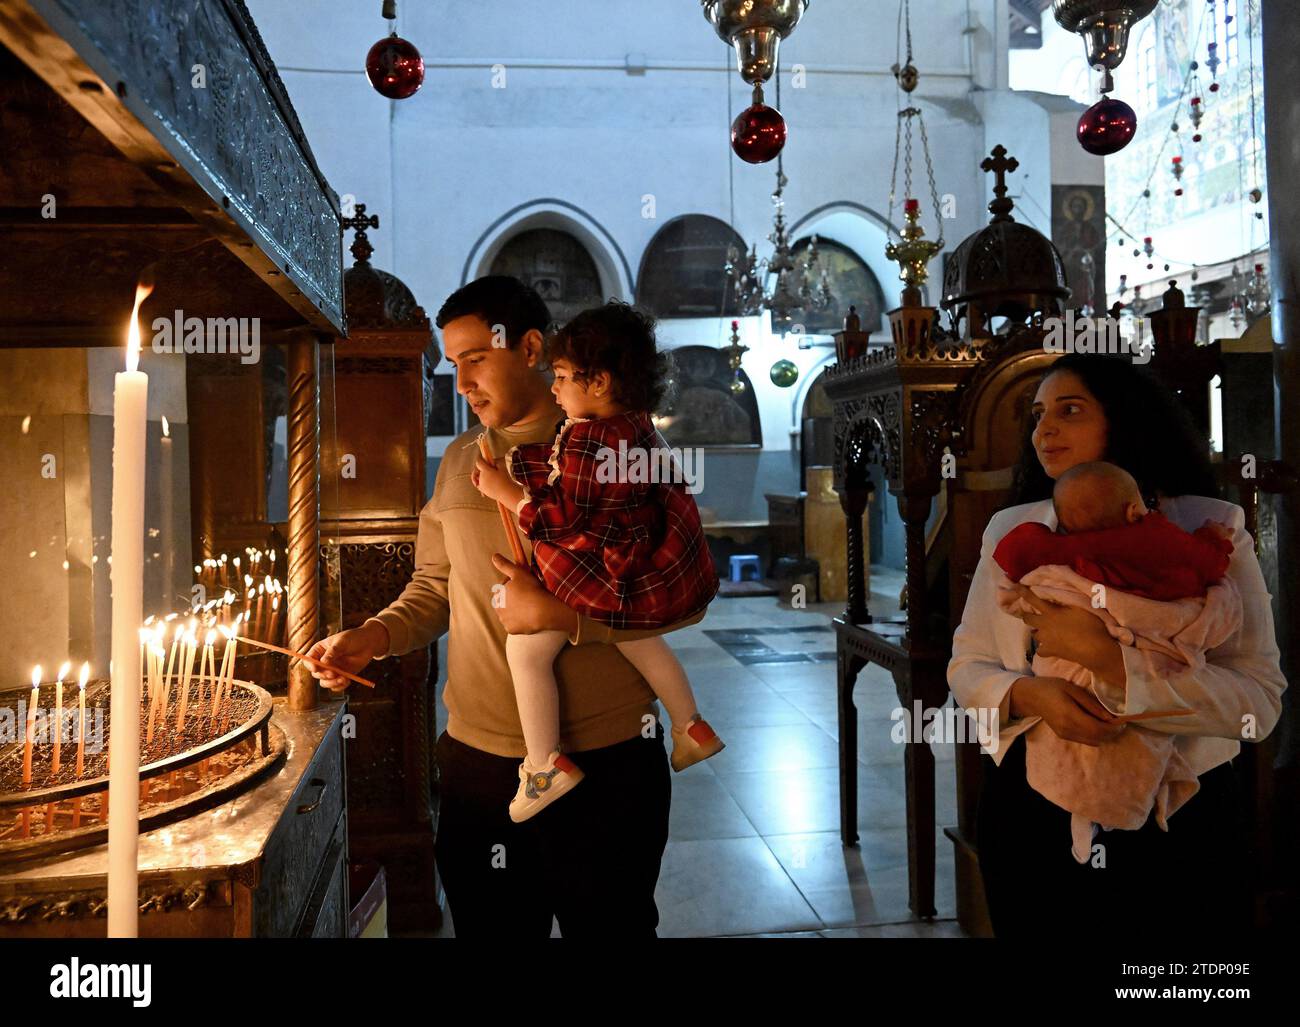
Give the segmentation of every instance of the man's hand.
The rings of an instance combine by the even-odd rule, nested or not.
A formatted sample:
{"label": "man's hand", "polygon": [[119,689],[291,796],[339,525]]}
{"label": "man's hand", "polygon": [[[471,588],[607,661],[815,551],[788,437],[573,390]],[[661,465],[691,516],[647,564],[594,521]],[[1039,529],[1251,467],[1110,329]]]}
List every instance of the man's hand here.
{"label": "man's hand", "polygon": [[[387,630],[379,621],[370,621],[360,627],[339,632],[316,643],[307,654],[312,659],[338,667],[351,673],[357,673],[376,657],[387,653],[390,644]],[[312,676],[320,680],[323,687],[335,692],[344,690],[351,684],[349,680],[327,669],[312,669]]]}
{"label": "man's hand", "polygon": [[571,635],[577,625],[577,613],[547,591],[528,569],[512,562],[500,554],[492,554],[493,566],[507,578],[502,599],[493,601],[493,609],[509,634],[530,634],[545,630],[560,630]]}
{"label": "man's hand", "polygon": [[1010,705],[1011,715],[1017,719],[1033,716],[1040,716],[1057,735],[1065,740],[1093,746],[1097,746],[1119,735],[1127,725],[1113,723],[1114,717],[1087,689],[1061,678],[1049,677],[1021,677],[1012,685]]}

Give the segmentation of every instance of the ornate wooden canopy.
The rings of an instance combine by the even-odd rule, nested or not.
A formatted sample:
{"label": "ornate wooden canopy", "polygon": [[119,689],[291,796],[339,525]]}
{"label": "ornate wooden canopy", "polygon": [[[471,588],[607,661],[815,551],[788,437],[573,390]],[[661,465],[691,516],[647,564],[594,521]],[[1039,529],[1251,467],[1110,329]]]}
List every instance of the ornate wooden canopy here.
{"label": "ornate wooden canopy", "polygon": [[0,0],[0,219],[6,239],[0,253],[0,345],[120,345],[136,277],[144,267],[155,264],[158,288],[146,309],[183,306],[188,316],[262,317],[263,332],[304,327],[332,333],[344,329],[341,239],[337,198],[318,169],[291,103],[242,0]]}

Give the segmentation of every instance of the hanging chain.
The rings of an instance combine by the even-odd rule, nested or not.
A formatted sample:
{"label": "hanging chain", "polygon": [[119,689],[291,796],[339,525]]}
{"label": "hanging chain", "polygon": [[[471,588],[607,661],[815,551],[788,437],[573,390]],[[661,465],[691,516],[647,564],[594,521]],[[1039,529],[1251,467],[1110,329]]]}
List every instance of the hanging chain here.
{"label": "hanging chain", "polygon": [[[942,246],[943,238],[941,213],[934,173],[922,111],[917,107],[908,106],[899,111],[902,127],[904,159],[904,189],[906,199],[912,199],[912,118],[917,119],[919,126],[932,202],[938,229],[937,240]],[[894,67],[898,90],[906,89],[909,94],[915,86],[915,77],[910,20],[910,0],[900,0],[900,21],[903,25],[906,50],[906,63],[896,63]],[[897,178],[899,151],[899,134],[896,129],[895,153],[891,175],[887,220],[888,232],[893,233],[893,213],[897,198]],[[899,73],[900,68],[911,69],[911,85],[905,87]]]}
{"label": "hanging chain", "polygon": [[937,243],[942,247],[944,240],[942,218],[932,162],[930,158],[927,135],[922,114],[918,109],[917,118],[920,128],[924,152],[926,156],[926,163],[929,183],[937,229]]}
{"label": "hanging chain", "polygon": [[899,149],[896,129],[896,138],[895,149],[888,202],[887,225],[887,233],[893,233],[893,211],[896,200],[896,181],[898,165]]}
{"label": "hanging chain", "polygon": [[911,64],[913,60],[913,53],[912,38],[910,26],[910,0],[903,0],[903,4],[905,20],[905,27],[907,64]]}
{"label": "hanging chain", "polygon": [[911,120],[913,108],[909,108],[902,113],[905,127],[904,184],[905,200],[912,198],[912,124]]}

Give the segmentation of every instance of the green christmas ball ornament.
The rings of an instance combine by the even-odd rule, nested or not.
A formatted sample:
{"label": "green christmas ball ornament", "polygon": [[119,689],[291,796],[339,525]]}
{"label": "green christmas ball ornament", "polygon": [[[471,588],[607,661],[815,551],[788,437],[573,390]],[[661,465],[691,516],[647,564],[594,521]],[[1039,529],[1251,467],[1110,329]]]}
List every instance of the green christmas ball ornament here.
{"label": "green christmas ball ornament", "polygon": [[781,388],[787,388],[796,383],[799,374],[797,366],[791,361],[787,359],[781,359],[772,365],[770,372],[770,377],[773,383]]}

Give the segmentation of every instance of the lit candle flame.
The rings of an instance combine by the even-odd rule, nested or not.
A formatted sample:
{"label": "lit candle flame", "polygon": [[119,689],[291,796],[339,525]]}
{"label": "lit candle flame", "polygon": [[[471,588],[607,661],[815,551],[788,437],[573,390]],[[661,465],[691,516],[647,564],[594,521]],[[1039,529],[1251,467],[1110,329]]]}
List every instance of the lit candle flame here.
{"label": "lit candle flame", "polygon": [[141,305],[153,290],[153,285],[141,283],[137,284],[134,303],[128,330],[128,334],[126,358],[126,371],[133,372],[138,370],[139,353],[141,344],[138,318]]}
{"label": "lit candle flame", "polygon": [[65,661],[60,667],[57,674],[56,682],[61,684],[71,667],[70,661]]}
{"label": "lit candle flame", "polygon": [[206,636],[205,645],[209,647],[214,645],[217,633],[215,630],[209,629]]}
{"label": "lit candle flame", "polygon": [[170,437],[169,423],[165,414],[161,416],[162,433],[164,437]]}
{"label": "lit candle flame", "polygon": [[79,688],[84,691],[89,677],[90,668],[88,662],[84,662],[79,673]]}
{"label": "lit candle flame", "polygon": [[32,676],[32,681],[33,689],[38,688],[42,678],[42,669],[40,665],[36,665],[33,669]]}

